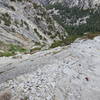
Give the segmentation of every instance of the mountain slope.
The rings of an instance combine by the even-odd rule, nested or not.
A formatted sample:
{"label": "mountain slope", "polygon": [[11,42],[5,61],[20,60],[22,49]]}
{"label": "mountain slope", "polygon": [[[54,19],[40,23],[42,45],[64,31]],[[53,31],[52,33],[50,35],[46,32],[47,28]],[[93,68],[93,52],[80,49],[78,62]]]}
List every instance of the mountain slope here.
{"label": "mountain slope", "polygon": [[[92,40],[77,40],[68,47],[62,47],[44,51],[42,51],[32,55],[24,55],[23,54],[22,59],[18,58],[17,59],[9,58],[0,58],[0,84],[0,91],[3,91],[8,89],[11,91],[12,95],[13,98],[10,100],[22,100],[20,99],[29,100],[100,100],[100,36],[98,37],[97,37]],[[16,77],[17,74],[18,76],[17,78],[13,79],[12,78]],[[27,74],[26,75],[25,73],[30,72],[32,72]],[[25,75],[20,76],[18,75],[24,74]],[[7,79],[11,79],[10,80],[6,81]]]}
{"label": "mountain slope", "polygon": [[[45,5],[50,4],[63,3],[64,4],[65,2],[66,6],[72,7],[77,6],[78,6],[86,8],[93,7],[97,4],[98,4],[99,6],[100,2],[99,0],[36,0],[39,2]],[[34,1],[35,0],[33,0],[33,1]]]}
{"label": "mountain slope", "polygon": [[55,40],[59,40],[65,38],[67,35],[66,31],[64,30],[62,26],[61,26],[48,14],[46,10],[43,6],[30,1],[31,0],[0,0],[0,41],[4,41],[3,42],[16,44],[30,48],[31,47],[38,44],[39,45],[48,45],[52,44]]}
{"label": "mountain slope", "polygon": [[47,0],[45,0],[49,3],[45,4],[45,5],[48,10],[51,14],[56,21],[57,19],[57,22],[65,28],[69,34],[82,34],[86,32],[100,32],[100,1],[98,0],[49,0],[51,1]]}

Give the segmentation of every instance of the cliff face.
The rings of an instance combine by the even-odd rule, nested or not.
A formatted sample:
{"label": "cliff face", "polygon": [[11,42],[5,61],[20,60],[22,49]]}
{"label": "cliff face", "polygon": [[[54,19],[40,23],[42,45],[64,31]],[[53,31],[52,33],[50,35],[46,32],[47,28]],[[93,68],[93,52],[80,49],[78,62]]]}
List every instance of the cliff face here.
{"label": "cliff face", "polygon": [[67,34],[63,27],[58,24],[48,13],[46,9],[41,5],[28,0],[0,0],[0,41],[2,41],[8,43],[19,44],[28,47],[30,47],[38,44],[39,45],[49,45],[55,40],[59,40],[66,37]]}

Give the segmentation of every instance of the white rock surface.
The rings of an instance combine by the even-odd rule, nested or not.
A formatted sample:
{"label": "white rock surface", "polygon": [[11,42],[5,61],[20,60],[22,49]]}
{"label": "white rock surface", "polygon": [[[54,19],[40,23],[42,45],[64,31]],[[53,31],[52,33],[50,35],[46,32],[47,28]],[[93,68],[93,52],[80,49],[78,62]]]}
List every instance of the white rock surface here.
{"label": "white rock surface", "polygon": [[55,21],[52,16],[50,16],[45,8],[41,5],[34,3],[31,0],[30,2],[26,0],[27,1],[20,1],[12,0],[14,1],[8,0],[0,0],[0,41],[2,41],[8,43],[15,44],[27,47],[28,48],[30,48],[37,45],[38,44],[44,45],[48,45],[50,46],[54,41],[55,40],[61,40],[62,36],[64,39],[67,35],[67,34],[64,28]]}
{"label": "white rock surface", "polygon": [[[39,67],[38,70],[35,71],[31,73],[20,76],[12,80],[10,80],[4,83],[0,84],[0,90],[2,91],[6,89],[10,89],[12,92],[13,96],[13,100],[20,98],[24,98],[28,97],[28,100],[100,100],[100,37],[97,37],[93,40],[78,40],[74,42],[71,46],[63,48],[57,48],[61,51],[57,52],[56,53],[57,47],[56,49],[47,51],[40,52],[35,55],[29,56],[28,59],[32,58],[34,56],[38,55],[37,57],[41,54],[47,56],[47,55],[49,51],[49,56],[52,55],[52,60],[54,60],[54,62],[47,64],[42,67]],[[52,54],[50,54],[51,51]],[[48,58],[47,58],[48,60],[50,59]]]}

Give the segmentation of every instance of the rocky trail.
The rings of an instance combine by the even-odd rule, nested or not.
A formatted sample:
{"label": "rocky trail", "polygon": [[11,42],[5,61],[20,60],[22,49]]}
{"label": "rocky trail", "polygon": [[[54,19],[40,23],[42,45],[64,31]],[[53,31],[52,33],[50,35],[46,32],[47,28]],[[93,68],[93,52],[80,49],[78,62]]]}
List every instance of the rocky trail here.
{"label": "rocky trail", "polygon": [[100,37],[98,37],[100,36],[96,37],[92,40],[77,40],[69,46],[67,47],[59,47],[54,49],[38,52],[32,55],[22,55],[22,57],[16,58],[0,58],[0,91],[4,91],[6,89],[10,90],[12,94],[12,100],[21,100],[22,98],[26,100],[100,100]]}

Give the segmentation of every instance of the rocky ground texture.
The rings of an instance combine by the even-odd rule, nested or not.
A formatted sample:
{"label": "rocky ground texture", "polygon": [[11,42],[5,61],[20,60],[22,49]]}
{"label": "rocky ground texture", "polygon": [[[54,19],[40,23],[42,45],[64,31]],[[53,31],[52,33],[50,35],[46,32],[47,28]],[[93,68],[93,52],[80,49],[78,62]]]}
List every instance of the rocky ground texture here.
{"label": "rocky ground texture", "polygon": [[[96,37],[92,40],[77,40],[69,46],[67,47],[61,47],[50,50],[38,52],[38,53],[31,55],[23,55],[22,58],[0,58],[0,69],[4,70],[4,73],[0,71],[0,83],[1,81],[0,87],[0,91],[9,90],[11,91],[12,95],[12,100],[100,100],[100,37]],[[18,70],[16,70],[17,74],[19,72],[19,73],[15,79],[14,73],[16,74],[13,68],[9,70],[7,70],[7,68],[11,68],[12,65]],[[3,81],[7,80],[1,79],[4,74],[5,72],[5,77],[8,81],[5,82]],[[8,80],[8,76],[9,77],[14,79]],[[33,61],[36,59],[37,63]],[[10,65],[8,62],[13,63]],[[7,67],[5,64],[9,64]],[[20,71],[19,69],[18,67],[20,67]],[[30,69],[31,67],[31,70],[27,70]],[[20,75],[23,74],[24,72],[24,75]]]}
{"label": "rocky ground texture", "polygon": [[20,45],[27,48],[31,48],[31,47],[39,45],[40,47],[42,44],[42,47],[45,46],[52,44],[54,41],[55,40],[61,40],[67,36],[67,34],[63,27],[56,22],[49,14],[47,11],[42,5],[38,4],[35,3],[29,0],[0,0],[0,41],[2,41],[6,43]]}

